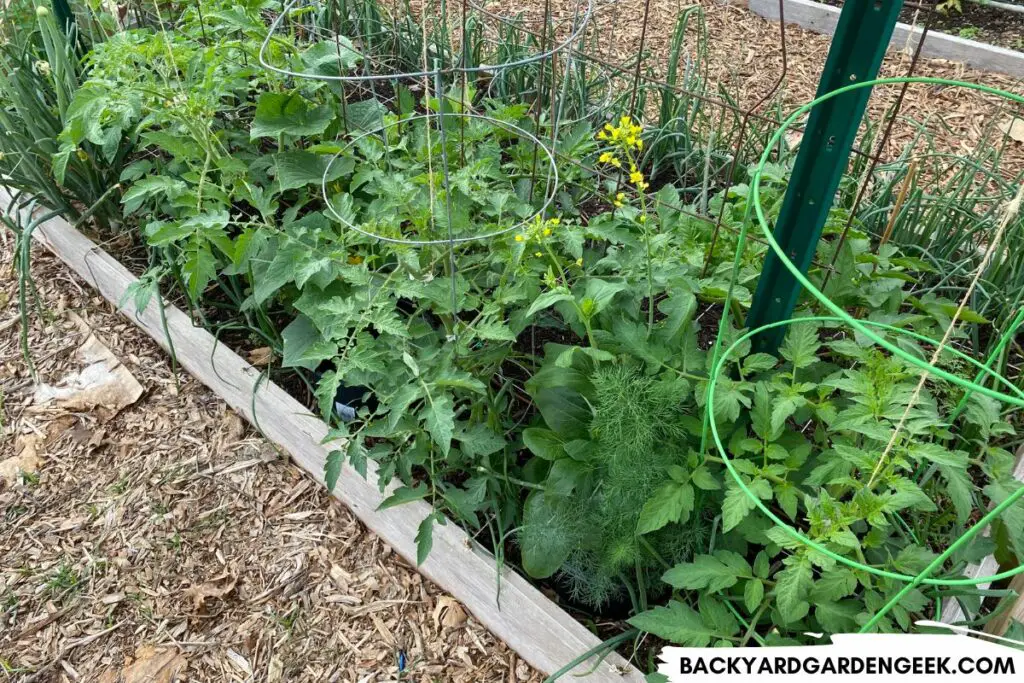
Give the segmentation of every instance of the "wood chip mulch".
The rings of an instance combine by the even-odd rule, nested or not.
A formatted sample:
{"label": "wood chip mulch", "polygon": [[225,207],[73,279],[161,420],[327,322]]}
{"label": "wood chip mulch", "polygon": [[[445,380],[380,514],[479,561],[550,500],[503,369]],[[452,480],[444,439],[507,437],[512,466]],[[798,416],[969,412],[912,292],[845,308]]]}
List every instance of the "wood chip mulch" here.
{"label": "wood chip mulch", "polygon": [[99,410],[67,410],[33,403],[34,382],[20,353],[16,278],[11,271],[11,236],[0,233],[0,463],[16,457],[20,469],[0,491],[0,680],[35,681],[339,681],[367,683],[382,681],[536,682],[542,678],[435,586],[424,580],[316,483],[272,449],[206,388],[183,372],[176,383],[166,354],[51,256],[37,253],[32,273],[40,292],[40,310],[34,311],[28,341],[40,381],[55,382],[67,374],[90,328],[145,388],[141,398],[115,415]]}

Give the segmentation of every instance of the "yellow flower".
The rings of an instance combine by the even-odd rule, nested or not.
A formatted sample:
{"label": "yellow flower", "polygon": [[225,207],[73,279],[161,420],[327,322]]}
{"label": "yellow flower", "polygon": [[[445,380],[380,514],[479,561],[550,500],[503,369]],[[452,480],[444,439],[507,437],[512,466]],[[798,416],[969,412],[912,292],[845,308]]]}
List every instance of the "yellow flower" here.
{"label": "yellow flower", "polygon": [[620,202],[624,200],[625,196],[626,195],[622,192],[618,192],[616,196],[616,200]]}
{"label": "yellow flower", "polygon": [[360,265],[364,260],[361,255],[350,255],[347,260],[349,264],[354,265]]}
{"label": "yellow flower", "polygon": [[598,140],[603,140],[607,139],[607,135],[605,131],[601,130],[597,135]]}
{"label": "yellow flower", "polygon": [[639,187],[644,182],[644,178],[643,174],[638,171],[633,171],[630,175],[630,182],[631,182]]}
{"label": "yellow flower", "polygon": [[647,218],[646,214],[641,214],[638,218],[638,219],[641,224],[645,224],[647,222]]}
{"label": "yellow flower", "polygon": [[551,235],[553,231],[549,228],[545,228],[543,231],[543,235],[546,237]]}
{"label": "yellow flower", "polygon": [[617,158],[613,157],[610,163],[617,168],[621,168],[621,161]]}
{"label": "yellow flower", "polygon": [[609,123],[605,123],[604,130],[608,132],[612,132],[614,130],[613,126]]}
{"label": "yellow flower", "polygon": [[631,117],[628,115],[623,115],[619,120],[620,126],[631,126]]}
{"label": "yellow flower", "polygon": [[583,263],[583,261],[582,257],[576,260],[576,264],[578,267],[582,267]]}
{"label": "yellow flower", "polygon": [[638,150],[642,150],[643,148],[643,140],[639,138],[636,141],[636,146]]}
{"label": "yellow flower", "polygon": [[524,236],[521,234],[517,234],[514,238],[516,242],[520,242],[520,243],[524,241]]}
{"label": "yellow flower", "polygon": [[636,139],[634,135],[631,135],[627,137],[625,141],[628,146],[632,147],[636,145]]}
{"label": "yellow flower", "polygon": [[555,226],[561,225],[560,224],[560,218],[555,217],[557,218],[551,218],[549,221],[550,225]]}
{"label": "yellow flower", "polygon": [[538,251],[534,253],[536,257],[540,257],[543,255],[542,252]]}
{"label": "yellow flower", "polygon": [[621,208],[624,206],[623,202],[617,200],[613,202],[613,203],[616,208]]}
{"label": "yellow flower", "polygon": [[603,152],[599,157],[599,163],[610,163],[611,159],[615,157],[609,152]]}

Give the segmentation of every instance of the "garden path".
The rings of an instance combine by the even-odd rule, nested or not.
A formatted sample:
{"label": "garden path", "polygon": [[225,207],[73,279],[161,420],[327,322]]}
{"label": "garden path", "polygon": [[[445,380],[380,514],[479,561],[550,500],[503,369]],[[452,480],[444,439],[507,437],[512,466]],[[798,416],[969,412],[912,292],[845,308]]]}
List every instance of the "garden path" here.
{"label": "garden path", "polygon": [[[448,597],[399,558],[313,480],[279,454],[199,382],[180,371],[176,381],[166,354],[49,254],[37,253],[33,268],[41,309],[33,314],[28,342],[40,381],[54,384],[81,365],[74,354],[91,332],[141,385],[141,397],[123,409],[41,406],[34,401],[35,386],[20,351],[16,278],[11,271],[11,236],[0,234],[0,455],[0,529],[0,665],[20,681],[128,681],[166,683],[177,669],[191,681],[336,681],[370,683],[396,680],[515,683],[541,678]],[[398,678],[398,651],[405,652],[405,674]]]}

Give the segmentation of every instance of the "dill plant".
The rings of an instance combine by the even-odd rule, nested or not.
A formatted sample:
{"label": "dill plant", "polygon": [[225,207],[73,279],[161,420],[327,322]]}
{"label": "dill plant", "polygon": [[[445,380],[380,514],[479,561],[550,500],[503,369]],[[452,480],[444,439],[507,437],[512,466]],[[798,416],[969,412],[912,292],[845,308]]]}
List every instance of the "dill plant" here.
{"label": "dill plant", "polygon": [[[584,438],[566,442],[564,448],[572,454],[569,461],[556,459],[552,465],[548,490],[532,494],[520,537],[528,567],[543,575],[558,561],[551,548],[562,548],[564,564],[557,566],[558,578],[566,584],[573,598],[595,608],[623,599],[627,591],[635,602],[665,590],[656,579],[666,563],[684,561],[705,544],[710,532],[710,520],[702,509],[700,495],[692,496],[687,506],[694,511],[646,536],[637,533],[646,504],[685,461],[691,444],[686,417],[695,410],[689,382],[671,373],[652,375],[644,372],[642,365],[627,356],[617,361],[594,364],[587,378],[578,382],[593,412]],[[546,448],[559,434],[528,429],[527,444],[547,458],[552,454]],[[549,405],[543,372],[540,381],[528,386],[543,406]],[[591,366],[586,361],[578,364],[583,369]]]}

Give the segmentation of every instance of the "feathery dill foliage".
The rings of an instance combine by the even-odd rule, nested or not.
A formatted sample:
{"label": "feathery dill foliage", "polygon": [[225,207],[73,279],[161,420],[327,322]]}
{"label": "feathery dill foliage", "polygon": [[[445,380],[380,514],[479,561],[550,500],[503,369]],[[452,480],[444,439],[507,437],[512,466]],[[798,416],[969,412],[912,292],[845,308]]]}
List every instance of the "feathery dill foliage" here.
{"label": "feathery dill foliage", "polygon": [[670,524],[644,537],[636,533],[645,505],[670,477],[670,468],[686,461],[689,446],[684,418],[694,410],[688,381],[669,374],[645,375],[641,365],[628,361],[597,366],[590,377],[593,415],[585,444],[576,446],[586,457],[588,474],[569,496],[553,504],[553,515],[545,516],[542,525],[528,520],[520,534],[524,548],[548,546],[544,537],[553,523],[569,533],[561,541],[571,549],[558,575],[575,600],[597,608],[625,597],[628,583],[635,580],[643,582],[637,588],[646,595],[664,593],[665,586],[658,579],[664,563],[689,560],[695,550],[706,545],[711,521],[699,513],[680,524]]}

